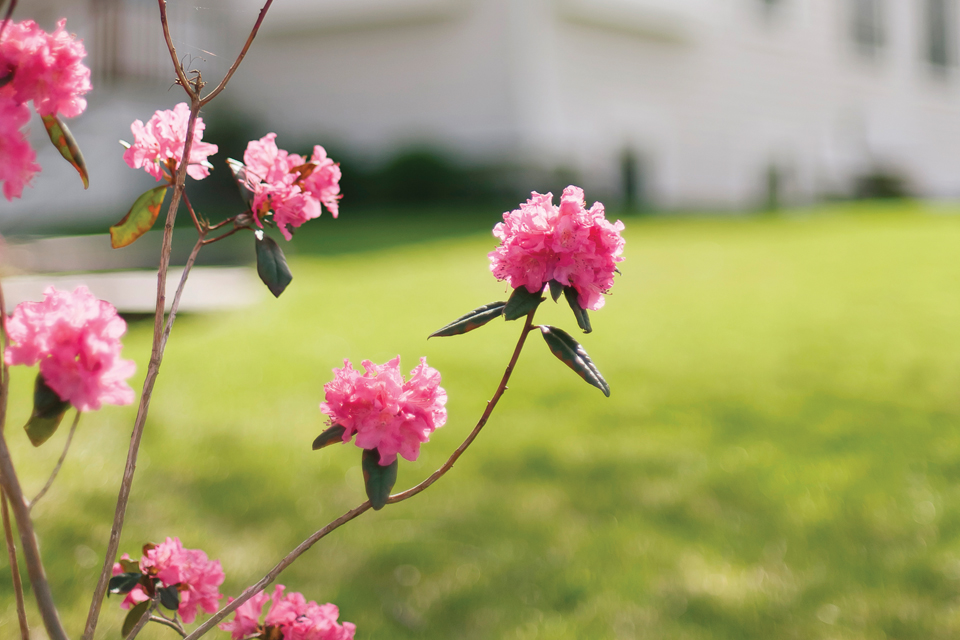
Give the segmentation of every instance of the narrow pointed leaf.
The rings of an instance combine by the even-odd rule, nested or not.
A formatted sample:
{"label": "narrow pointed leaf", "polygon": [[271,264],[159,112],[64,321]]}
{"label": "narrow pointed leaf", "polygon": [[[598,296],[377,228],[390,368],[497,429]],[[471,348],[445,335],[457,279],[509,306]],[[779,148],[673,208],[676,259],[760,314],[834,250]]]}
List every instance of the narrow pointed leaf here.
{"label": "narrow pointed leaf", "polygon": [[229,157],[226,162],[232,174],[240,192],[241,197],[249,210],[250,206],[251,208],[254,193],[247,187],[246,169],[242,162]]}
{"label": "narrow pointed leaf", "polygon": [[578,301],[578,293],[574,287],[568,286],[563,291],[566,299],[576,318],[579,327],[586,333],[591,333],[592,329],[587,311],[581,307]]}
{"label": "narrow pointed leaf", "polygon": [[584,379],[588,383],[598,388],[608,397],[610,396],[610,387],[581,345],[574,340],[569,334],[558,328],[550,326],[540,326],[541,332],[548,346],[553,354]]}
{"label": "narrow pointed leaf", "polygon": [[276,241],[262,233],[257,233],[256,238],[256,251],[258,275],[275,297],[279,297],[292,280],[292,276],[283,253]]}
{"label": "narrow pointed leaf", "polygon": [[125,594],[130,592],[140,581],[142,574],[138,571],[136,572],[130,572],[122,573],[111,578],[108,584],[108,592],[111,594]]}
{"label": "narrow pointed leaf", "polygon": [[124,621],[122,626],[121,633],[122,638],[127,638],[133,630],[142,617],[146,614],[151,602],[149,600],[140,603],[131,608]]}
{"label": "narrow pointed leaf", "polygon": [[173,585],[158,589],[158,591],[160,598],[160,603],[166,608],[175,612],[179,608],[180,601],[178,585]]}
{"label": "narrow pointed leaf", "polygon": [[515,320],[525,316],[530,312],[537,308],[541,302],[546,298],[541,297],[541,292],[531,293],[527,291],[526,287],[521,285],[515,289],[508,300],[504,309],[504,315],[506,320]]}
{"label": "narrow pointed leaf", "polygon": [[69,402],[61,399],[57,393],[47,386],[41,374],[38,374],[35,381],[34,398],[34,407],[30,418],[24,428],[32,444],[36,447],[40,446],[52,436],[59,426],[67,410],[70,406]]}
{"label": "narrow pointed leaf", "polygon": [[111,242],[112,248],[121,248],[131,244],[152,228],[158,216],[169,185],[164,185],[154,188],[140,195],[126,215],[118,224],[110,227]]}
{"label": "narrow pointed leaf", "polygon": [[362,469],[366,492],[374,510],[379,510],[384,507],[397,478],[398,462],[396,458],[392,464],[385,466],[379,464],[380,455],[377,449],[365,449],[362,456]]}
{"label": "narrow pointed leaf", "polygon": [[313,450],[318,450],[328,446],[339,442],[343,442],[342,436],[346,430],[343,426],[335,425],[329,428],[319,435],[314,441],[312,447]]}
{"label": "narrow pointed leaf", "polygon": [[478,308],[464,315],[430,335],[428,339],[432,337],[444,337],[462,334],[473,330],[481,326],[502,315],[506,302],[501,301],[488,304]]}
{"label": "narrow pointed leaf", "polygon": [[552,298],[554,302],[557,302],[563,293],[564,286],[559,282],[555,280],[549,280],[549,287]]}
{"label": "narrow pointed leaf", "polygon": [[85,189],[89,188],[89,177],[83,156],[75,139],[67,126],[57,116],[51,115],[42,116],[42,120],[51,141],[61,154],[79,173]]}

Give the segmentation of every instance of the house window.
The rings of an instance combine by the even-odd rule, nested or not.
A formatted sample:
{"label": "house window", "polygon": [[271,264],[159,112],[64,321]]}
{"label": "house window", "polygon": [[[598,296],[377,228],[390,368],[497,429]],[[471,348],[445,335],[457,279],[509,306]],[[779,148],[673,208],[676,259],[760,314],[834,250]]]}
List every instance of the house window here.
{"label": "house window", "polygon": [[885,40],[884,12],[881,0],[851,0],[851,8],[852,12],[850,25],[852,38],[859,51],[865,55],[872,57],[883,47]]}
{"label": "house window", "polygon": [[927,61],[935,67],[944,68],[951,65],[955,62],[955,54],[954,50],[956,32],[953,25],[954,13],[952,0],[926,0],[925,33],[925,53]]}

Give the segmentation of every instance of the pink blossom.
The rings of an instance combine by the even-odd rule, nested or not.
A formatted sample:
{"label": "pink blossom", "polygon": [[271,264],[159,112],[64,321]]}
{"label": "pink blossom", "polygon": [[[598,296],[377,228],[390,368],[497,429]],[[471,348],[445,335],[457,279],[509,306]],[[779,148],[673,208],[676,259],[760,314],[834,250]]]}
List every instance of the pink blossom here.
{"label": "pink blossom", "polygon": [[489,256],[492,271],[498,280],[506,280],[514,289],[523,286],[531,293],[539,292],[550,279],[577,290],[580,307],[596,311],[604,305],[603,295],[612,287],[617,263],[621,261],[624,242],[621,233],[624,228],[622,222],[611,223],[605,219],[603,204],[596,203],[588,210],[585,206],[583,190],[569,185],[563,192],[559,208],[554,205],[552,194],[533,193],[530,199],[516,210],[503,214],[503,221],[495,226],[493,232],[502,242]]}
{"label": "pink blossom", "polygon": [[[219,561],[209,561],[207,555],[201,550],[185,549],[178,538],[168,538],[165,542],[150,548],[141,559],[139,564],[141,572],[154,578],[165,587],[177,585],[180,601],[178,612],[185,623],[191,623],[196,618],[198,607],[209,613],[218,611],[218,602],[223,596],[219,592],[219,586],[224,582],[224,574]],[[141,585],[137,585],[127,596],[121,604],[122,608],[128,608],[149,598]],[[118,565],[114,565],[115,576]]]}
{"label": "pink blossom", "polygon": [[103,404],[131,404],[135,394],[126,381],[135,371],[134,361],[120,359],[121,344],[120,337],[126,332],[126,324],[112,305],[93,296],[86,287],[80,286],[72,293],[46,288],[43,302],[26,302],[19,304],[7,321],[7,331],[12,343],[4,355],[7,365],[33,365],[38,362],[45,383],[63,399],[82,411],[98,410]]}
{"label": "pink blossom", "polygon": [[378,449],[380,456],[379,464],[384,466],[394,463],[398,453],[406,459],[412,461],[418,458],[421,443],[428,441],[430,433],[445,424],[447,394],[440,385],[440,373],[426,364],[426,358],[421,358],[420,364],[411,371],[409,380],[404,382],[400,369],[400,356],[382,365],[377,365],[369,361],[363,361],[364,375],[353,369],[350,361],[345,359],[343,369],[334,369],[335,379],[324,386],[326,401],[320,404],[321,411],[330,417],[330,424],[345,427],[343,441],[347,442],[356,433],[355,444],[364,449]]}
{"label": "pink blossom", "polygon": [[[263,605],[270,600],[270,595],[265,592],[261,591],[239,606],[235,611],[233,620],[219,624],[219,628],[223,631],[231,633],[232,640],[238,640],[257,635],[260,631],[261,627],[259,622],[262,611]],[[228,599],[232,602],[233,598]]]}
{"label": "pink blossom", "polygon": [[[132,168],[143,168],[158,181],[164,176],[164,169],[170,172],[176,171],[176,165],[182,158],[188,126],[190,110],[186,103],[179,103],[171,110],[157,110],[145,125],[141,120],[135,120],[130,127],[135,141],[124,153],[124,161]],[[218,145],[202,142],[202,135],[205,128],[202,118],[198,117],[195,126],[187,174],[195,180],[200,180],[209,175],[209,170],[212,166],[206,158],[218,152]]]}
{"label": "pink blossom", "polygon": [[28,108],[22,104],[18,104],[2,91],[0,91],[0,183],[3,183],[3,193],[7,200],[21,197],[24,187],[40,169],[35,160],[36,155],[26,138],[21,128],[29,121],[30,116]]}
{"label": "pink blossom", "polygon": [[64,30],[66,19],[59,21],[54,33],[46,33],[32,20],[8,24],[0,44],[0,71],[5,67],[13,70],[13,79],[2,91],[12,95],[15,101],[22,104],[32,100],[37,111],[42,115],[52,115],[61,114],[67,117],[75,117],[86,109],[86,100],[81,96],[91,90],[90,71],[81,61],[86,55],[82,41]]}
{"label": "pink blossom", "polygon": [[259,140],[249,142],[244,155],[244,164],[248,187],[254,194],[251,207],[258,225],[262,227],[262,220],[273,213],[273,221],[288,241],[293,237],[287,226],[297,228],[307,221],[319,217],[322,212],[322,204],[336,219],[338,212],[340,169],[327,155],[323,147],[316,145],[310,160],[278,148],[275,142],[276,134],[271,132]]}
{"label": "pink blossom", "polygon": [[354,624],[345,621],[342,625],[337,622],[339,614],[338,608],[332,604],[319,605],[313,601],[307,602],[302,594],[295,592],[283,595],[285,589],[284,585],[277,585],[273,594],[273,604],[265,619],[264,628],[276,627],[281,630],[283,640],[353,640],[356,628]]}

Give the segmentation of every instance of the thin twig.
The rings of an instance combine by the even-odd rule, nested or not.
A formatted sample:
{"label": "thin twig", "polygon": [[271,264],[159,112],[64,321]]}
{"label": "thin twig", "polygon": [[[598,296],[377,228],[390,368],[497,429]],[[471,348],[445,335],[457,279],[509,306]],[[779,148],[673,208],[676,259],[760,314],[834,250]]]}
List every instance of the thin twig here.
{"label": "thin twig", "polygon": [[183,638],[185,638],[187,634],[183,628],[178,622],[174,621],[160,615],[152,615],[149,620],[168,627],[175,630]]}
{"label": "thin twig", "polygon": [[29,640],[29,628],[26,616],[23,591],[17,556],[15,543],[11,526],[6,494],[0,491],[0,510],[2,510],[2,520],[5,536],[15,595],[19,626],[22,640]]}
{"label": "thin twig", "polygon": [[3,34],[8,23],[11,22],[13,12],[17,4],[17,0],[10,0],[10,3],[8,7],[2,23],[0,26],[0,39],[2,39]]}
{"label": "thin twig", "polygon": [[215,230],[220,228],[235,221],[238,216],[233,216],[215,224],[207,227],[207,231]]}
{"label": "thin twig", "polygon": [[261,9],[256,22],[249,35],[240,53],[226,74],[217,87],[201,100],[201,107],[207,104],[223,90],[241,63],[256,36],[265,16],[273,1],[274,0],[267,0]]}
{"label": "thin twig", "polygon": [[149,408],[153,390],[162,360],[165,344],[179,305],[179,295],[189,274],[189,268],[185,268],[170,313],[170,321],[164,330],[164,319],[166,279],[171,254],[173,229],[177,211],[183,192],[190,151],[193,143],[195,127],[200,107],[199,100],[194,96],[191,101],[191,111],[187,129],[184,150],[179,163],[173,193],[167,213],[158,269],[157,299],[155,313],[153,348],[141,396],[135,424],[133,429],[110,537],[104,560],[104,564],[93,596],[82,640],[91,640],[97,624],[100,611],[118,549],[144,427]]}
{"label": "thin twig", "polygon": [[211,244],[230,236],[239,231],[243,229],[250,229],[246,226],[240,226],[236,227],[229,231],[224,233],[219,236],[205,240],[204,245]]}
{"label": "thin twig", "polygon": [[183,196],[183,200],[186,207],[194,223],[196,229],[198,233],[202,234],[204,233],[204,229],[193,208],[184,189]]}
{"label": "thin twig", "polygon": [[63,464],[70,446],[82,412],[76,409],[76,414],[73,422],[68,434],[66,442],[62,453],[55,467],[45,485],[29,503],[29,508],[31,511],[36,504],[47,492],[55,480]]}
{"label": "thin twig", "polygon": [[201,232],[196,243],[189,256],[184,269],[180,282],[176,291],[174,297],[161,340],[160,348],[162,353],[169,338],[176,316],[180,301],[187,279],[189,273],[194,265],[195,261],[200,250],[205,244],[204,238],[206,233]]}
{"label": "thin twig", "polygon": [[[279,574],[323,537],[372,508],[370,501],[366,501],[328,524],[307,538],[286,556],[255,584],[249,587],[237,598],[222,608],[186,637],[185,640],[196,640],[212,629],[217,624],[252,597],[261,592],[277,578]],[[520,337],[498,387],[477,424],[464,441],[441,467],[425,480],[409,490],[390,496],[386,503],[394,504],[410,498],[426,489],[449,471],[457,460],[475,439],[488,420],[499,400],[507,388],[507,384],[516,364],[528,334],[534,327],[532,323],[535,310],[528,314]]]}
{"label": "thin twig", "polygon": [[[191,87],[180,62],[170,33],[166,10],[166,0],[158,0],[162,28],[164,37],[179,83],[193,101],[197,95]],[[189,156],[184,154],[185,158]]]}
{"label": "thin twig", "polygon": [[152,618],[152,613],[157,607],[155,600],[143,614],[131,631],[125,638],[125,640],[133,640],[141,631]]}

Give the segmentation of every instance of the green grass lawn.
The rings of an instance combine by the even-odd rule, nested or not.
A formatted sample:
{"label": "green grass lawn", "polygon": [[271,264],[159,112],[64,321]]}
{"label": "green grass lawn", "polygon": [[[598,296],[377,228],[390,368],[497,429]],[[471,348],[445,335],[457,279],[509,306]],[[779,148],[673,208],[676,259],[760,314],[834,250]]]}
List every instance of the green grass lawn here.
{"label": "green grass lawn", "polygon": [[[323,540],[280,579],[312,600],[335,602],[363,639],[850,638],[956,638],[960,627],[960,219],[917,204],[838,206],[771,218],[629,218],[623,274],[582,342],[613,388],[609,400],[565,368],[533,333],[510,386],[487,429],[447,477],[411,501],[366,514]],[[495,244],[487,233],[451,236],[440,218],[430,223],[441,239],[412,244],[403,218],[367,224],[325,221],[290,261],[296,279],[285,294],[244,312],[179,319],[156,390],[121,550],[136,555],[143,542],[173,535],[221,560],[228,577],[223,593],[236,594],[306,536],[363,499],[359,449],[351,445],[311,452],[310,442],[323,429],[322,386],[344,359],[384,361],[399,353],[408,371],[422,354],[443,373],[450,418],[413,464],[401,461],[398,489],[413,485],[439,465],[472,427],[496,385],[521,325],[498,321],[464,337],[424,340],[430,332],[476,306],[503,298],[506,290],[488,272],[486,254]],[[59,482],[34,512],[49,570],[68,628],[79,631],[107,537],[134,409],[109,408],[84,418]],[[66,430],[36,451],[22,433],[34,371],[18,368],[12,389],[9,438],[30,493],[39,488],[60,452]],[[0,561],[0,637],[16,637],[13,598],[5,556]],[[151,326],[140,322],[132,327],[124,351],[145,372]],[[570,309],[547,302],[537,319],[576,332]],[[99,636],[116,639],[123,614],[112,597],[105,606]],[[174,632],[157,627],[143,638],[174,638]],[[363,250],[367,233],[377,248]]]}

